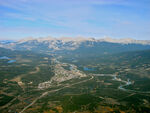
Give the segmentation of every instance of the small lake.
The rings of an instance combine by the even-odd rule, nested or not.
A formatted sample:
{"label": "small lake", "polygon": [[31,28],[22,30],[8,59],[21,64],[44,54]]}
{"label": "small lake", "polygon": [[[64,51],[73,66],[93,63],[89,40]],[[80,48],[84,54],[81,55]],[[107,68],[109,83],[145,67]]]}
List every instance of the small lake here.
{"label": "small lake", "polygon": [[7,63],[13,63],[17,61],[15,60],[14,60],[6,56],[2,56],[1,58],[0,56],[0,60],[8,60]]}
{"label": "small lake", "polygon": [[88,67],[83,67],[83,70],[86,71],[95,71],[95,68],[90,67],[92,68]]}
{"label": "small lake", "polygon": [[6,60],[10,59],[10,58],[6,56],[1,56],[3,57],[0,57],[1,60]]}
{"label": "small lake", "polygon": [[10,60],[6,63],[12,63],[16,62],[16,60]]}

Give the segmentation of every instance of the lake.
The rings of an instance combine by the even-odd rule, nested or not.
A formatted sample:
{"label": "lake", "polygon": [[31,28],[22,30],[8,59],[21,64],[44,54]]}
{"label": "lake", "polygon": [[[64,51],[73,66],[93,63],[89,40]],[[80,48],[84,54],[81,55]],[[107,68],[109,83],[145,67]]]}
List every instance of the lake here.
{"label": "lake", "polygon": [[11,59],[10,58],[6,56],[2,56],[1,58],[0,56],[0,59],[5,60]]}
{"label": "lake", "polygon": [[10,60],[6,63],[12,63],[16,62],[16,60]]}
{"label": "lake", "polygon": [[95,71],[95,69],[91,67],[92,68],[87,67],[83,67],[83,70],[86,71]]}

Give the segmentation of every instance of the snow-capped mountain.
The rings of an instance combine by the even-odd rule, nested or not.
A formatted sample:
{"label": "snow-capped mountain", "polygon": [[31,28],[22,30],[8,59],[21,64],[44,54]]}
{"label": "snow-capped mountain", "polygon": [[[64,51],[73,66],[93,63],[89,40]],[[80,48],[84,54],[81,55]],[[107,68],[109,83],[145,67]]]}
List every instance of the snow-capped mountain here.
{"label": "snow-capped mountain", "polygon": [[135,40],[130,38],[120,39],[113,39],[108,37],[106,38],[102,38],[98,39],[92,38],[76,37],[76,38],[67,37],[57,38],[50,37],[38,38],[34,38],[30,37],[17,41],[18,42],[4,43],[0,43],[0,47],[2,47],[17,50],[29,50],[39,52],[49,52],[68,51],[80,51],[78,50],[86,51],[88,50],[95,51],[110,52],[121,51],[140,50],[150,49],[150,41],[146,40]]}
{"label": "snow-capped mountain", "polygon": [[0,40],[0,44],[8,44],[16,42],[13,40]]}

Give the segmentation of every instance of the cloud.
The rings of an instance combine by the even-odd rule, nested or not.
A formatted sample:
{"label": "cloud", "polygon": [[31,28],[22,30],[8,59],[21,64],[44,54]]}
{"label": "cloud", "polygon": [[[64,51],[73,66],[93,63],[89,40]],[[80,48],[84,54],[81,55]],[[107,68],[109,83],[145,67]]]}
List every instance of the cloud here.
{"label": "cloud", "polygon": [[[123,35],[125,29],[129,29],[133,32],[138,32],[139,29],[136,28],[132,25],[136,24],[136,27],[140,27],[144,28],[149,25],[145,25],[146,21],[150,19],[150,17],[146,16],[150,11],[144,9],[149,5],[145,5],[145,3],[149,4],[149,2],[139,2],[136,0],[81,0],[0,0],[0,22],[2,21],[1,28],[2,26],[0,34],[3,31],[5,26],[5,33],[14,29],[13,34],[18,31],[26,33],[22,34],[39,34],[37,35],[44,34],[75,34],[80,34],[87,35],[85,34],[96,35],[119,35],[119,34]],[[14,23],[17,23],[20,22],[16,28]],[[7,23],[13,23],[13,26],[9,25]],[[6,29],[6,23],[10,27]],[[126,31],[127,35],[129,33]],[[147,14],[144,13],[147,11]],[[2,20],[6,21],[4,22]]]}
{"label": "cloud", "polygon": [[[21,13],[20,14],[18,13],[7,12],[3,12],[6,17],[8,16],[9,17],[28,20],[34,21],[32,20],[41,20],[53,23],[53,24],[67,26],[72,25],[75,23],[79,22],[79,24],[83,24],[81,23],[86,20],[91,18],[93,13],[94,13],[93,7],[92,5],[96,4],[100,5],[113,4],[117,4],[121,2],[123,0],[7,0],[3,1],[0,1],[0,5],[3,6],[17,10]],[[69,23],[71,23],[72,20],[72,24]],[[68,22],[69,24],[67,24]]]}

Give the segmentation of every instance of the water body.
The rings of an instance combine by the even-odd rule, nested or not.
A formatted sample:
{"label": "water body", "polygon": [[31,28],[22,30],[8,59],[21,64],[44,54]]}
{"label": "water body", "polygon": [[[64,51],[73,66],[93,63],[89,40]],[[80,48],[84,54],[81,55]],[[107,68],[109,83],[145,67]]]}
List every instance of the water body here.
{"label": "water body", "polygon": [[12,63],[16,62],[16,60],[10,60],[6,63]]}
{"label": "water body", "polygon": [[3,57],[0,57],[1,60],[9,60],[10,58],[6,56],[1,56]]}
{"label": "water body", "polygon": [[130,79],[127,79],[127,81],[123,80],[122,79],[117,77],[117,75],[107,74],[94,74],[92,75],[99,76],[111,76],[112,78],[112,80],[119,81],[124,83],[122,86],[122,83],[119,87],[118,85],[118,89],[125,91],[131,91],[129,92],[133,91],[131,92],[142,93],[146,93],[150,94],[150,91],[139,91],[123,88],[126,86],[133,85],[134,83],[134,81],[130,81]]}
{"label": "water body", "polygon": [[6,63],[12,63],[16,62],[16,60],[12,60],[12,59],[6,56],[2,56],[1,58],[0,56],[0,60],[10,60]]}
{"label": "water body", "polygon": [[125,91],[128,91],[128,89],[126,89],[123,87],[131,85],[132,83],[129,79],[127,80],[125,85],[121,85],[117,88]]}
{"label": "water body", "polygon": [[120,81],[126,83],[123,85],[121,85],[117,88],[124,91],[128,91],[128,89],[126,89],[123,87],[131,85],[132,83],[129,79],[126,81],[125,81],[121,79],[116,77],[118,76],[114,75],[112,80]]}
{"label": "water body", "polygon": [[83,70],[86,71],[94,71],[95,69],[94,68],[84,67],[83,66]]}

